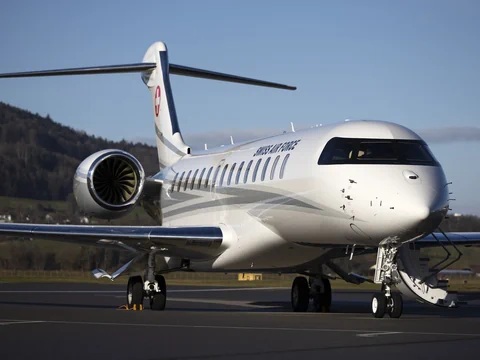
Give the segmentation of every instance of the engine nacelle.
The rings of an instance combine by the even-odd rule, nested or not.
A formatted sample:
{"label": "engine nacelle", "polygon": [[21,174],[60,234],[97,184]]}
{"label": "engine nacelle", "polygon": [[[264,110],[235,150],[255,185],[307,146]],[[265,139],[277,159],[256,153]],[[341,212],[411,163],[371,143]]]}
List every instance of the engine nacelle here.
{"label": "engine nacelle", "polygon": [[75,199],[82,212],[89,216],[105,219],[113,219],[122,217],[129,213],[135,206],[141,197],[144,186],[145,178],[145,174],[143,168],[138,160],[130,154],[121,150],[104,150],[93,154],[88,157],[80,164],[75,173],[73,186]]}

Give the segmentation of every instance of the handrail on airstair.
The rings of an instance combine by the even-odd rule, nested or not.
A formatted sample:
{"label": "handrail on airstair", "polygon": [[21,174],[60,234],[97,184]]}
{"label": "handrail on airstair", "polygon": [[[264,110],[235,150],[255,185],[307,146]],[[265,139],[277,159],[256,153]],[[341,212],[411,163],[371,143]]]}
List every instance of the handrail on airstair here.
{"label": "handrail on airstair", "polygon": [[459,261],[463,254],[459,249],[449,238],[442,229],[438,227],[439,232],[444,236],[448,243],[450,245],[454,248],[457,253],[457,257],[449,262],[441,268],[436,268],[440,265],[447,261],[452,254],[448,250],[437,237],[432,231],[433,238],[440,244],[447,254],[445,258],[438,263],[433,266],[430,270],[433,270],[433,272],[421,280],[421,284],[425,283],[429,279],[439,274],[443,270],[454,264],[455,262]]}

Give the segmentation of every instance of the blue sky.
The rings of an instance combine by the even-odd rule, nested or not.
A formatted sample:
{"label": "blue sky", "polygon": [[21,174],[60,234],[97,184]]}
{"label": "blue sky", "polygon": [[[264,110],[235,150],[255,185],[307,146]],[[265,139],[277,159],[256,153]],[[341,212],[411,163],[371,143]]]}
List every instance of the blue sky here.
{"label": "blue sky", "polygon": [[[172,82],[180,125],[185,137],[193,142],[228,143],[230,133],[241,139],[288,128],[291,120],[299,127],[339,122],[345,119],[380,119],[399,123],[418,131],[423,135],[442,164],[457,199],[452,208],[457,212],[480,214],[480,194],[475,191],[480,174],[477,157],[480,146],[480,2],[475,0],[369,1],[177,1],[45,1],[20,1],[4,1],[0,6],[0,72],[140,62],[149,44],[160,40],[168,43],[170,62],[296,85],[299,90],[291,92],[173,76]],[[55,121],[110,139],[153,139],[153,118],[149,95],[138,74],[26,79],[7,79],[0,81],[0,100],[42,115],[49,114]]]}

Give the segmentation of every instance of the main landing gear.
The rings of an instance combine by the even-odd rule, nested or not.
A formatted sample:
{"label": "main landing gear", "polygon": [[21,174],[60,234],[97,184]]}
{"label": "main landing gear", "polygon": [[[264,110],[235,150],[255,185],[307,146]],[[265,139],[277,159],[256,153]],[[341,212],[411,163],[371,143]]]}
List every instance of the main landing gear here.
{"label": "main landing gear", "polygon": [[328,278],[320,277],[310,277],[308,281],[306,277],[296,277],[293,282],[291,292],[291,301],[293,312],[306,312],[309,306],[310,298],[313,299],[314,310],[317,312],[330,312],[332,295],[330,282]]}
{"label": "main landing gear", "polygon": [[129,278],[127,289],[127,305],[128,309],[137,310],[143,310],[144,297],[149,297],[151,310],[160,311],[164,310],[166,305],[167,290],[165,278],[161,275],[155,275],[154,271],[155,267],[155,254],[151,253],[148,257],[148,264],[143,281],[141,276],[133,276]]}
{"label": "main landing gear", "polygon": [[143,281],[141,276],[133,276],[129,278],[127,289],[127,305],[128,309],[137,310],[143,310],[144,297],[148,297],[150,301],[150,310],[160,311],[164,310],[166,305],[166,298],[167,294],[165,278],[161,275],[155,275],[155,282]]}

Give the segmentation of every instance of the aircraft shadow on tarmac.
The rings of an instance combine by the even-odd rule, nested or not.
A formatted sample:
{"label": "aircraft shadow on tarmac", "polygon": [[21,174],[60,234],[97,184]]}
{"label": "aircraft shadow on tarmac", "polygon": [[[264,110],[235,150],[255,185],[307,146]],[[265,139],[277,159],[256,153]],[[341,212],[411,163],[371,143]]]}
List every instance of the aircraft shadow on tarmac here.
{"label": "aircraft shadow on tarmac", "polygon": [[[475,306],[463,305],[458,308],[446,308],[423,304],[412,301],[409,301],[404,303],[404,314],[409,315],[425,315],[441,317],[461,318],[468,317],[480,317],[480,306]],[[331,313],[356,314],[371,314],[370,304],[366,302],[348,301],[340,301],[332,305]],[[265,302],[251,302],[250,305],[265,307],[266,308],[249,310],[250,311],[290,312],[292,312],[290,302]],[[310,306],[310,311],[313,311]]]}
{"label": "aircraft shadow on tarmac", "polygon": [[[216,304],[208,304],[208,306],[192,303],[188,307],[180,306],[181,302],[172,301],[167,307],[166,311],[199,312],[269,312],[292,313],[290,302],[286,301],[258,301],[246,302],[244,307]],[[476,317],[480,317],[480,305],[464,305],[458,308],[453,309],[421,304],[413,301],[406,301],[404,305],[404,315],[418,315],[455,318]],[[82,303],[43,302],[35,301],[0,301],[0,305],[32,306],[45,307],[70,308],[101,309],[109,309],[114,310],[122,304],[114,305],[108,304]],[[369,301],[335,301],[330,312],[341,314],[370,314],[371,312]],[[480,299],[480,293],[471,293],[464,299],[469,300],[473,300]],[[144,301],[145,310],[149,311],[148,301]],[[312,308],[310,308],[309,312],[313,312]]]}

